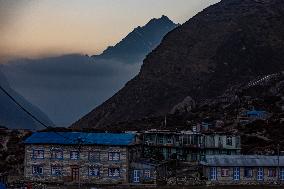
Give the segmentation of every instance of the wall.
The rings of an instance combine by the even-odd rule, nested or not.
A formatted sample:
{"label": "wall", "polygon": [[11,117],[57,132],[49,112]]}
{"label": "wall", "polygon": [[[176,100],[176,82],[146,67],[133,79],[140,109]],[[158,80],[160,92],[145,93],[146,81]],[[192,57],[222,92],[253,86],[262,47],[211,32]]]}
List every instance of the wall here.
{"label": "wall", "polygon": [[[128,183],[128,177],[129,159],[128,147],[122,147],[100,146],[83,146],[79,149],[78,146],[43,145],[26,145],[25,164],[25,175],[26,179],[53,182],[72,182],[71,171],[71,167],[80,167],[80,182],[83,183],[110,184],[119,183]],[[55,160],[51,159],[50,149],[53,148],[59,148],[63,149],[63,156],[64,156],[62,160]],[[51,165],[58,165],[63,166],[63,176],[51,176]],[[101,172],[99,177],[91,176],[88,175],[88,170],[89,166],[96,166],[100,167]],[[100,151],[100,161],[96,162],[92,162],[88,160],[89,151],[96,151]],[[120,167],[120,177],[116,178],[110,177],[108,175],[108,168],[113,167]],[[32,174],[32,165],[43,165],[44,169],[44,173],[40,176],[36,176]],[[44,150],[44,159],[33,159],[33,149],[41,149],[42,147]],[[108,152],[115,152],[120,152],[120,161],[108,161]],[[70,151],[74,150],[79,150],[80,152],[80,160],[70,160]]]}

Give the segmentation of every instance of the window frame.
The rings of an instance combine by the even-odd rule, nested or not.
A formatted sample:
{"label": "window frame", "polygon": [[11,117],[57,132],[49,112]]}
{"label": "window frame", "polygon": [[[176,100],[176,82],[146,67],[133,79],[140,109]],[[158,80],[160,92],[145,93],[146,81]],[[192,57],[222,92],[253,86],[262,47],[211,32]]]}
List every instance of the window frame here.
{"label": "window frame", "polygon": [[277,176],[277,172],[276,168],[272,167],[269,167],[267,171],[267,177],[272,178],[278,177]]}
{"label": "window frame", "polygon": [[210,167],[209,174],[211,182],[212,181],[216,181],[217,179],[217,167]]}
{"label": "window frame", "polygon": [[[119,168],[111,167],[109,168],[108,169],[108,177],[115,178],[119,178],[121,174],[120,168],[118,167]],[[113,175],[115,174],[115,170],[119,170],[118,171],[118,177],[117,175]],[[113,170],[114,170],[112,173],[113,174],[110,174],[112,169]]]}
{"label": "window frame", "polygon": [[[101,161],[101,152],[99,151],[89,151],[88,156],[88,160],[93,162],[97,162]],[[98,155],[98,159],[94,158],[96,159],[91,159],[90,156],[91,158],[91,153],[97,153]],[[96,157],[95,155],[94,157]]]}
{"label": "window frame", "polygon": [[[244,170],[244,178],[252,178],[253,176],[253,168],[251,167],[245,167]],[[248,174],[249,175],[246,174],[247,172]]]}
{"label": "window frame", "polygon": [[[73,150],[71,151],[70,152],[70,160],[79,160],[80,158],[80,152],[77,150]],[[72,158],[72,153],[76,153],[75,152],[79,155],[78,156],[76,159]]]}
{"label": "window frame", "polygon": [[[32,165],[32,174],[35,175],[43,175],[44,173],[44,167],[41,165]],[[42,172],[37,172],[33,171],[35,170],[36,167],[39,171],[40,169],[37,168],[41,168],[41,171]]]}
{"label": "window frame", "polygon": [[264,168],[262,167],[258,167],[257,170],[257,181],[263,181],[264,179]]}
{"label": "window frame", "polygon": [[226,136],[226,145],[229,146],[233,146],[233,137],[231,136]]}
{"label": "window frame", "polygon": [[284,181],[284,168],[282,168],[284,167],[280,168],[280,174],[279,177],[280,175],[280,180],[283,181]]}
{"label": "window frame", "polygon": [[[62,160],[63,160],[64,156],[63,150],[61,149],[51,149],[50,151],[51,155],[50,153],[51,157],[51,159]],[[55,152],[60,152],[61,153],[61,157],[53,157],[53,153]]]}
{"label": "window frame", "polygon": [[[63,166],[59,166],[53,165],[51,167],[51,175],[54,176],[62,176],[63,174]],[[54,168],[60,168],[60,173],[59,174],[57,173],[53,173]]]}
{"label": "window frame", "polygon": [[[89,166],[88,169],[88,176],[95,177],[99,177],[101,174],[101,168],[98,166]],[[92,170],[91,172],[91,169],[97,169],[97,174],[91,174]]]}
{"label": "window frame", "polygon": [[[45,150],[43,149],[33,149],[32,159],[45,159]],[[35,156],[35,152],[42,152],[42,157],[37,157]]]}
{"label": "window frame", "polygon": [[151,170],[149,169],[145,169],[143,174],[145,179],[151,179]]}
{"label": "window frame", "polygon": [[[108,152],[108,161],[120,161],[121,157],[121,153],[119,152]],[[116,154],[118,155],[118,159],[114,159],[114,158]]]}
{"label": "window frame", "polygon": [[[221,177],[229,177],[230,176],[229,171],[230,173],[230,169],[228,168],[223,167],[222,169],[221,167]],[[222,174],[225,173],[227,174]]]}
{"label": "window frame", "polygon": [[240,167],[234,167],[233,170],[233,180],[236,181],[240,181]]}

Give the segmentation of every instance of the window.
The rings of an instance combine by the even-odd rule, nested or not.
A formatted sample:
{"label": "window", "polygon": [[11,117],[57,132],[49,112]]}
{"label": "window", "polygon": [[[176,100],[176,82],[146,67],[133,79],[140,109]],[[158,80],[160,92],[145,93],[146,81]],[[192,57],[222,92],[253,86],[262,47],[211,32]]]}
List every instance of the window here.
{"label": "window", "polygon": [[109,168],[108,171],[108,176],[111,177],[119,177],[120,175],[120,169],[118,168]]}
{"label": "window", "polygon": [[44,159],[44,150],[33,150],[33,158],[36,159]]}
{"label": "window", "polygon": [[89,160],[92,161],[100,161],[100,152],[96,151],[92,151],[90,152],[89,153]]}
{"label": "window", "polygon": [[159,139],[159,144],[163,144],[164,143],[164,139],[163,136],[160,136]]}
{"label": "window", "polygon": [[240,180],[240,168],[239,167],[235,167],[233,170],[233,180],[238,181]]}
{"label": "window", "polygon": [[140,170],[134,170],[133,175],[133,182],[135,183],[139,183],[140,181]]}
{"label": "window", "polygon": [[95,166],[90,166],[89,169],[89,176],[100,176],[100,168]]}
{"label": "window", "polygon": [[52,166],[51,169],[51,174],[54,175],[58,175],[56,176],[62,175],[62,166]]}
{"label": "window", "polygon": [[110,162],[111,161],[119,161],[120,159],[120,153],[118,152],[109,152],[108,157]]}
{"label": "window", "polygon": [[280,177],[281,181],[284,181],[284,168],[281,168],[280,171]]}
{"label": "window", "polygon": [[258,181],[262,181],[264,177],[263,168],[258,168],[257,175],[257,179]]}
{"label": "window", "polygon": [[248,167],[247,166],[244,170],[244,177],[247,178],[252,178],[253,176],[253,169]]}
{"label": "window", "polygon": [[149,170],[144,170],[144,177],[147,179],[151,178],[151,171]]}
{"label": "window", "polygon": [[167,144],[172,144],[173,142],[172,137],[168,136],[167,139]]}
{"label": "window", "polygon": [[52,149],[51,152],[51,159],[63,159],[63,150],[59,149]]}
{"label": "window", "polygon": [[222,168],[221,171],[221,176],[224,177],[229,177],[229,169],[227,168]]}
{"label": "window", "polygon": [[70,154],[70,159],[73,160],[78,160],[79,158],[79,151],[71,151]]}
{"label": "window", "polygon": [[172,152],[171,148],[167,148],[166,150],[167,152],[167,156],[170,160],[171,156],[171,152]]}
{"label": "window", "polygon": [[215,167],[211,167],[210,170],[210,180],[214,181],[217,180],[217,168]]}
{"label": "window", "polygon": [[43,173],[43,167],[39,165],[34,165],[36,166],[32,166],[32,173],[36,175],[42,175]]}
{"label": "window", "polygon": [[276,168],[268,168],[268,177],[276,177]]}
{"label": "window", "polygon": [[229,135],[226,139],[226,145],[232,146],[233,144],[231,135],[230,137]]}

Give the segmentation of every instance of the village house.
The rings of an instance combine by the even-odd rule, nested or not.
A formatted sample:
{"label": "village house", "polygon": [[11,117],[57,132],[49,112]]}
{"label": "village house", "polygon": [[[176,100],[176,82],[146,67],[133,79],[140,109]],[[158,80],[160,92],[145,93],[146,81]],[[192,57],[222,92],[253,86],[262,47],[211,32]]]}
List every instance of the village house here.
{"label": "village house", "polygon": [[240,136],[229,134],[220,134],[216,133],[204,134],[196,132],[189,131],[185,131],[177,132],[179,131],[156,130],[151,130],[143,133],[143,155],[145,158],[154,157],[159,158],[164,160],[177,159],[183,161],[196,162],[202,160],[206,155],[225,154],[231,154],[233,155],[240,154],[241,146],[241,141]]}
{"label": "village house", "polygon": [[205,160],[200,163],[203,167],[203,173],[206,178],[213,184],[227,185],[236,184],[240,185],[243,184],[267,184],[284,183],[284,156],[277,156],[239,155],[208,155]]}
{"label": "village house", "polygon": [[39,132],[33,134],[24,141],[25,147],[25,160],[24,164],[25,172],[25,176],[26,180],[54,183],[80,183],[85,184],[89,183],[96,184],[122,184],[129,183],[129,174],[130,162],[138,159],[140,154],[138,142],[135,134],[124,133],[120,134],[104,133],[63,132],[58,133],[52,132]]}
{"label": "village house", "polygon": [[257,120],[267,120],[269,117],[270,116],[268,112],[266,111],[260,110],[256,110],[255,109],[251,110],[242,112],[238,118],[238,121],[240,125],[244,125],[248,124]]}
{"label": "village house", "polygon": [[130,183],[137,185],[141,184],[146,185],[157,185],[160,183],[165,182],[166,179],[168,175],[167,174],[167,166],[168,162],[166,161],[159,161],[151,159],[140,159],[137,161],[131,162],[130,167]]}

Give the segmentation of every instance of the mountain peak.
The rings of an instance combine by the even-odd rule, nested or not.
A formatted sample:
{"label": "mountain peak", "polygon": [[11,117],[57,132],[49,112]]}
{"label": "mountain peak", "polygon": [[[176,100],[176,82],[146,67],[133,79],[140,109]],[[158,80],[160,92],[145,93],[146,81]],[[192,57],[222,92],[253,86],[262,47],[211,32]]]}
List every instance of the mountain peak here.
{"label": "mountain peak", "polygon": [[102,54],[92,57],[96,60],[104,60],[109,59],[118,61],[126,63],[133,63],[142,62],[143,58],[157,46],[161,41],[164,36],[170,31],[178,26],[178,25],[171,21],[167,16],[164,15],[160,18],[154,18],[149,21],[145,26],[138,26],[123,39],[118,43],[114,46],[109,46]]}

